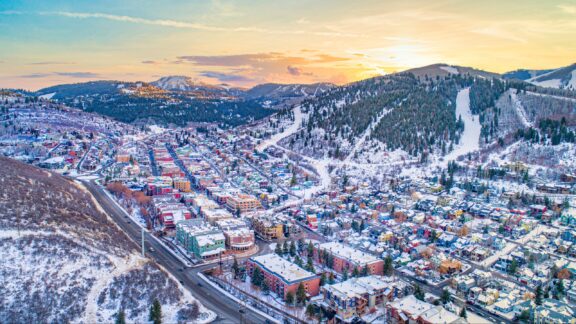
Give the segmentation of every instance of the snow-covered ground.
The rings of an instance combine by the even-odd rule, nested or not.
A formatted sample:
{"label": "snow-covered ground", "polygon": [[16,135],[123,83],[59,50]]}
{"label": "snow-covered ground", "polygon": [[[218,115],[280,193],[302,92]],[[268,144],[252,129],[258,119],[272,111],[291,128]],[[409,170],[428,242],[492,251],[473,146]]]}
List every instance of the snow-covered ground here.
{"label": "snow-covered ground", "polygon": [[270,146],[275,145],[281,140],[297,132],[300,127],[302,123],[303,115],[300,106],[296,106],[293,111],[294,113],[294,123],[287,128],[282,132],[274,135],[270,138],[266,140],[259,144],[256,148],[258,151],[262,151]]}
{"label": "snow-covered ground", "polygon": [[454,160],[460,156],[479,150],[480,133],[481,131],[481,126],[478,115],[473,115],[470,109],[470,99],[469,94],[470,88],[465,88],[467,89],[460,90],[457,96],[456,103],[456,118],[462,117],[462,121],[464,122],[464,130],[461,136],[460,143],[448,154],[444,158],[444,164],[451,160]]}
{"label": "snow-covered ground", "polygon": [[440,70],[441,69],[448,72],[452,74],[459,74],[459,72],[456,67],[450,66],[440,66]]}
{"label": "snow-covered ground", "polygon": [[530,123],[527,117],[526,112],[521,102],[517,96],[517,94],[516,90],[510,90],[510,95],[512,102],[519,117],[522,123],[525,127],[531,127],[533,126],[531,122]]}

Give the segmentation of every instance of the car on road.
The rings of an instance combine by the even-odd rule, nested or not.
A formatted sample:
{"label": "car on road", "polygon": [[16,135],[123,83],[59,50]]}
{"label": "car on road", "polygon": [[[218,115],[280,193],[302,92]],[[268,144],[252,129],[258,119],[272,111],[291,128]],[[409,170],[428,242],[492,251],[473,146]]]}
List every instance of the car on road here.
{"label": "car on road", "polygon": [[150,247],[148,248],[149,252],[155,252],[155,249],[152,247]]}

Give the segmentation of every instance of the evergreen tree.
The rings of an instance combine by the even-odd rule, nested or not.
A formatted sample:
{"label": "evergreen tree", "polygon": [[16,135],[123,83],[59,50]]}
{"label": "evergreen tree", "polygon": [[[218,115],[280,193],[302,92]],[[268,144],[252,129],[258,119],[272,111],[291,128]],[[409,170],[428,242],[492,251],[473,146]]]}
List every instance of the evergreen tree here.
{"label": "evergreen tree", "polygon": [[300,267],[302,268],[303,267],[303,263],[302,259],[298,256],[296,256],[295,259],[294,263]]}
{"label": "evergreen tree", "polygon": [[344,271],[342,277],[342,281],[344,281],[348,280],[348,276],[349,277],[347,269],[344,269]]}
{"label": "evergreen tree", "polygon": [[118,313],[116,315],[115,324],[126,324],[125,315],[124,309],[120,309]]}
{"label": "evergreen tree", "polygon": [[459,315],[459,316],[463,318],[467,318],[467,316],[466,307],[463,307],[460,312]]}
{"label": "evergreen tree", "polygon": [[290,254],[293,258],[296,254],[296,246],[294,242],[295,241],[291,241],[289,251]]}
{"label": "evergreen tree", "polygon": [[270,288],[266,280],[262,280],[261,282],[261,286],[262,292],[266,295],[270,292]]}
{"label": "evergreen tree", "polygon": [[543,296],[542,290],[542,286],[540,285],[538,285],[535,292],[535,301],[536,305],[541,305],[542,303],[542,294]]}
{"label": "evergreen tree", "polygon": [[149,314],[149,320],[151,321],[155,324],[161,324],[162,322],[162,314],[161,305],[158,299],[154,299],[153,305],[151,306]]}
{"label": "evergreen tree", "polygon": [[305,269],[310,272],[315,273],[315,269],[313,263],[313,261],[311,257],[308,257],[307,260],[306,268]]}
{"label": "evergreen tree", "polygon": [[335,280],[334,275],[331,271],[328,279],[328,283],[331,285],[335,283]]}
{"label": "evergreen tree", "polygon": [[420,285],[416,285],[415,287],[414,296],[418,299],[423,301],[424,299],[424,293],[421,288]]}
{"label": "evergreen tree", "polygon": [[362,270],[361,272],[361,276],[368,276],[369,274],[369,269],[367,265],[365,265]]}
{"label": "evergreen tree", "polygon": [[446,304],[451,301],[450,300],[451,296],[449,291],[447,289],[443,289],[442,293],[441,298],[443,304]]}
{"label": "evergreen tree", "polygon": [[308,256],[312,256],[314,251],[314,247],[311,241],[308,244],[307,248],[307,252]]}
{"label": "evergreen tree", "polygon": [[240,267],[236,258],[236,256],[234,256],[232,268],[234,275],[234,279],[237,279],[239,275],[240,271]]}
{"label": "evergreen tree", "polygon": [[311,303],[307,305],[306,310],[306,315],[310,318],[314,317],[316,311],[313,305]]}
{"label": "evergreen tree", "polygon": [[556,290],[558,297],[559,297],[563,296],[565,292],[565,289],[562,278],[556,282]]}
{"label": "evergreen tree", "polygon": [[352,274],[353,277],[359,277],[360,273],[357,268],[358,267],[354,267]]}
{"label": "evergreen tree", "polygon": [[301,283],[300,283],[297,289],[296,296],[296,302],[299,304],[303,305],[306,301],[306,291],[304,285]]}
{"label": "evergreen tree", "polygon": [[288,255],[289,253],[289,245],[288,241],[284,241],[283,246],[283,253],[284,255]]}
{"label": "evergreen tree", "polygon": [[282,243],[278,242],[277,241],[275,249],[275,253],[280,256],[282,256],[283,252],[282,249],[281,244]]}
{"label": "evergreen tree", "polygon": [[286,304],[290,305],[294,304],[294,298],[295,298],[293,293],[290,290],[286,295],[285,302],[286,300]]}
{"label": "evergreen tree", "polygon": [[300,252],[301,254],[304,249],[305,245],[305,243],[304,241],[301,237],[298,241],[298,245],[297,246],[299,254]]}
{"label": "evergreen tree", "polygon": [[326,283],[326,276],[324,272],[323,272],[320,279],[320,286],[324,286]]}
{"label": "evergreen tree", "polygon": [[255,267],[252,273],[251,281],[253,285],[257,286],[261,286],[263,279],[263,275],[259,267]]}
{"label": "evergreen tree", "polygon": [[384,264],[384,274],[387,276],[392,276],[394,273],[394,269],[392,257],[389,255],[385,257]]}

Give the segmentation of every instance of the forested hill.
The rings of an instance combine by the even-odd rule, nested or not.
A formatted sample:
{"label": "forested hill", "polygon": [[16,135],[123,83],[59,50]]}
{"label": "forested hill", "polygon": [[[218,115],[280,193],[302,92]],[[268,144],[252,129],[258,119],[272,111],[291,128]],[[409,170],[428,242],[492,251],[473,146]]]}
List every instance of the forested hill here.
{"label": "forested hill", "polygon": [[223,127],[245,124],[266,117],[281,109],[289,108],[305,99],[330,89],[333,85],[325,83],[307,85],[301,84],[262,84],[250,89],[235,88],[224,85],[211,85],[194,82],[190,77],[180,76],[169,76],[150,83],[142,82],[96,81],[82,83],[59,85],[42,89],[36,92],[35,95],[61,102],[76,108],[109,116],[123,122],[145,124],[154,123],[166,125],[184,126],[191,122],[201,122],[218,124]]}
{"label": "forested hill", "polygon": [[304,120],[302,129],[284,141],[284,145],[296,151],[316,156],[340,159],[355,158],[362,154],[371,155],[380,151],[403,151],[409,158],[426,161],[431,154],[444,155],[450,152],[460,144],[465,126],[460,115],[456,115],[456,97],[461,90],[469,88],[469,107],[472,122],[480,122],[481,131],[477,143],[482,146],[503,141],[521,129],[538,128],[540,120],[552,119],[560,121],[564,117],[570,125],[576,118],[576,113],[572,99],[574,92],[543,88],[518,80],[506,80],[495,74],[473,69],[438,64],[405,72],[365,80],[333,89],[303,102],[303,111],[309,113],[309,118]]}

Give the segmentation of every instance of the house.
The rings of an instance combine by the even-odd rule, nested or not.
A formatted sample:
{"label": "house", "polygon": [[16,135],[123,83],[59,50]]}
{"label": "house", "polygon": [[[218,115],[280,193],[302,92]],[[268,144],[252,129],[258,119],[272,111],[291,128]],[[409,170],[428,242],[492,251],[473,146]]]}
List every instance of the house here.
{"label": "house", "polygon": [[556,300],[552,299],[544,299],[542,305],[537,306],[535,307],[533,316],[534,318],[534,323],[539,324],[552,324],[550,323],[559,324],[569,323],[573,324],[576,323],[576,319],[574,310],[567,304],[561,301]]}
{"label": "house", "polygon": [[321,305],[334,311],[338,319],[344,322],[351,322],[355,317],[360,317],[369,312],[377,307],[386,303],[401,295],[406,285],[399,281],[395,281],[391,278],[378,276],[367,276],[365,277],[355,278],[339,283],[322,287],[323,297],[323,301]]}
{"label": "house", "polygon": [[295,295],[299,285],[302,284],[304,287],[308,296],[315,296],[319,294],[320,288],[320,277],[317,275],[304,269],[293,263],[275,254],[268,254],[249,258],[247,262],[247,270],[250,277],[257,266],[264,274],[264,279],[270,288],[270,290],[283,298],[291,291]]}
{"label": "house", "polygon": [[410,295],[392,302],[387,305],[387,307],[389,318],[388,323],[417,323],[421,324],[444,323],[463,324],[468,322],[466,320],[440,306],[436,306],[427,302],[418,300],[414,295]]}

